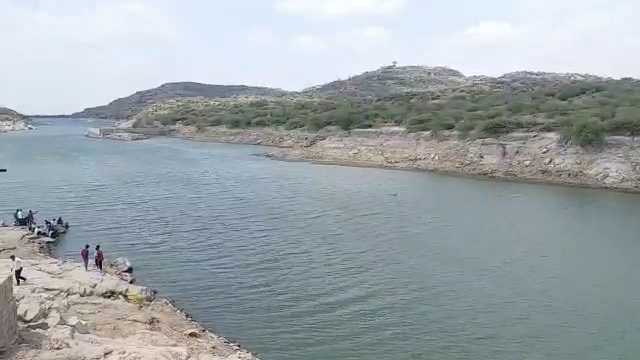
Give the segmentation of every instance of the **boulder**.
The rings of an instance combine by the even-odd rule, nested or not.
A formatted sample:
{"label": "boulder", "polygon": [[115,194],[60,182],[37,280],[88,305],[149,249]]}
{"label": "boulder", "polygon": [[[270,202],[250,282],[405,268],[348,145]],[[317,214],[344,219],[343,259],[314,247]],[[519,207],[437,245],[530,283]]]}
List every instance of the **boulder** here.
{"label": "boulder", "polygon": [[77,318],[78,317],[72,317],[66,321],[67,324],[72,327],[75,331],[76,332],[80,334],[89,334],[90,330],[86,322]]}
{"label": "boulder", "polygon": [[34,302],[26,302],[24,301],[19,304],[17,312],[18,319],[26,323],[35,322],[44,318],[45,314],[45,310],[41,303]]}
{"label": "boulder", "polygon": [[26,329],[35,330],[37,329],[42,330],[48,330],[50,326],[49,325],[46,321],[39,321],[41,322],[30,323],[25,326]]}
{"label": "boulder", "polygon": [[47,339],[45,344],[45,348],[52,350],[59,350],[71,347],[74,339],[74,333],[73,328],[67,326],[58,326],[49,329],[47,333]]}
{"label": "boulder", "polygon": [[251,360],[255,358],[249,354],[245,352],[239,352],[234,354],[233,354],[226,357],[225,360]]}
{"label": "boulder", "polygon": [[190,337],[197,338],[201,337],[201,334],[199,330],[197,329],[189,329],[185,331],[182,333],[186,336]]}
{"label": "boulder", "polygon": [[126,273],[130,273],[133,272],[133,267],[131,262],[126,258],[120,257],[119,259],[118,257],[114,263],[115,268],[119,271]]}
{"label": "boulder", "polygon": [[54,327],[60,325],[65,325],[65,321],[62,318],[59,312],[54,310],[50,312],[49,316],[45,320],[49,327]]}
{"label": "boulder", "polygon": [[226,360],[226,358],[224,357],[211,355],[209,354],[202,354],[196,359],[199,360]]}

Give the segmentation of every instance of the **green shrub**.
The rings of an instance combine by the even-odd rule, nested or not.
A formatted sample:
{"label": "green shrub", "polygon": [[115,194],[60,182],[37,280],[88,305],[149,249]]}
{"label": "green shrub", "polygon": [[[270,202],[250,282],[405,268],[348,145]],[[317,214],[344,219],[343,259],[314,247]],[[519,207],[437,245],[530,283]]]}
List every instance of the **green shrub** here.
{"label": "green shrub", "polygon": [[269,118],[267,117],[258,117],[251,120],[251,126],[258,127],[268,127],[269,125]]}
{"label": "green shrub", "polygon": [[475,129],[475,124],[471,122],[467,121],[463,121],[457,124],[456,123],[455,129],[458,133],[461,138],[465,138],[469,136],[469,133]]}
{"label": "green shrub", "polygon": [[571,129],[571,140],[582,147],[600,149],[604,145],[605,139],[605,126],[601,121],[593,119],[577,121]]}
{"label": "green shrub", "polygon": [[292,130],[302,128],[306,126],[306,124],[303,120],[295,118],[288,121],[284,124],[283,128],[286,130]]}
{"label": "green shrub", "polygon": [[495,135],[502,135],[507,133],[513,130],[513,125],[511,121],[506,119],[491,119],[481,124],[480,129],[483,133],[490,136]]}

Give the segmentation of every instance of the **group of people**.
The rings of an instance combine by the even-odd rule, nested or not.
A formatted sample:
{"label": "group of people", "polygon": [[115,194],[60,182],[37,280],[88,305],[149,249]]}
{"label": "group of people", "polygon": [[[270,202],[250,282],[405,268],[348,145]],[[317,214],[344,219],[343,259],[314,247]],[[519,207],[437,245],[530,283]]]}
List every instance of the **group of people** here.
{"label": "group of people", "polygon": [[32,212],[30,209],[26,215],[25,215],[22,209],[17,209],[14,213],[14,215],[15,225],[20,226],[29,226],[29,227],[34,224],[35,224],[35,214],[38,212]]}
{"label": "group of people", "polygon": [[[23,282],[26,282],[27,280],[22,274],[24,267],[24,261],[15,255],[11,255],[10,258],[12,262],[11,267],[11,271],[14,275],[18,286]],[[94,259],[94,263],[96,268],[101,272],[103,272],[104,253],[101,249],[100,245],[95,246]],[[81,251],[81,255],[83,262],[84,267],[88,272],[90,253],[90,245],[87,244]]]}
{"label": "group of people", "polygon": [[[25,214],[22,209],[17,209],[14,213],[14,225],[19,226],[27,226],[30,230],[34,232],[38,227],[36,224],[35,215],[38,213],[30,210]],[[50,221],[45,219],[43,232],[48,233],[51,231],[56,230],[55,226],[66,226],[66,225],[62,218],[58,216],[57,221],[55,218]]]}
{"label": "group of people", "polygon": [[[103,270],[104,253],[101,249],[100,245],[95,246],[94,259],[94,263],[96,268],[102,272]],[[85,269],[88,270],[89,259],[90,255],[90,245],[87,244],[81,251],[81,255]]]}

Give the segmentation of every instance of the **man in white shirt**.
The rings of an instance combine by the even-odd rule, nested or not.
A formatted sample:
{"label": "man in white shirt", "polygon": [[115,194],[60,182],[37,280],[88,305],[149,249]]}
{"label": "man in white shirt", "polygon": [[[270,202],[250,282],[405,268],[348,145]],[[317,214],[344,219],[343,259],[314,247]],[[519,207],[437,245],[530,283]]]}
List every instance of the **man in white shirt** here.
{"label": "man in white shirt", "polygon": [[20,285],[20,281],[26,282],[28,280],[21,275],[23,270],[23,263],[22,259],[19,258],[14,255],[11,255],[10,258],[12,260],[11,271],[14,272],[15,277],[17,282],[17,285]]}
{"label": "man in white shirt", "polygon": [[19,219],[23,219],[24,218],[23,215],[22,209],[19,209],[18,213],[17,215]]}

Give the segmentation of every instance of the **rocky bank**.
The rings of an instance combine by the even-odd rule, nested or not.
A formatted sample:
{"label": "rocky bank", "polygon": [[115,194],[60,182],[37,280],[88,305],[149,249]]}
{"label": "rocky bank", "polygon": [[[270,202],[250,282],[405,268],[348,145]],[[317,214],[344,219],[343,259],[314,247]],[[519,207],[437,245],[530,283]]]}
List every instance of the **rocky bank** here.
{"label": "rocky bank", "polygon": [[0,107],[0,133],[12,131],[16,131],[31,130],[35,128],[32,124],[29,118],[13,110],[4,107]]}
{"label": "rocky bank", "polygon": [[125,141],[134,141],[147,139],[150,137],[144,134],[139,134],[127,132],[117,132],[114,130],[103,128],[89,128],[85,134],[86,137],[93,138],[105,139]]}
{"label": "rocky bank", "polygon": [[514,133],[497,138],[461,140],[455,133],[443,133],[436,137],[428,132],[411,133],[400,127],[344,131],[336,129],[326,129],[316,133],[270,129],[244,129],[210,128],[199,131],[193,127],[177,125],[172,132],[179,137],[201,141],[212,141],[264,145],[282,148],[268,152],[266,156],[277,159],[300,160],[350,165],[444,172],[496,178],[565,184],[634,191],[640,191],[640,155],[635,140],[628,137],[608,137],[606,147],[601,151],[590,151],[563,141],[557,133]]}
{"label": "rocky bank", "polygon": [[[7,317],[7,308],[15,307],[19,335],[17,339],[10,339],[10,344],[0,351],[0,358],[7,359],[59,360],[120,359],[152,360],[161,359],[203,360],[248,360],[257,358],[238,346],[208,331],[168,301],[155,298],[155,292],[147,287],[129,284],[114,274],[114,268],[103,275],[96,271],[85,271],[80,264],[51,258],[42,253],[43,245],[21,228],[0,227],[0,274],[4,290],[11,282],[7,281],[10,265],[9,254],[15,254],[25,260],[24,276],[28,278],[27,284],[12,287],[15,303],[4,301],[0,314]],[[3,319],[1,334],[11,333],[9,320]]]}

